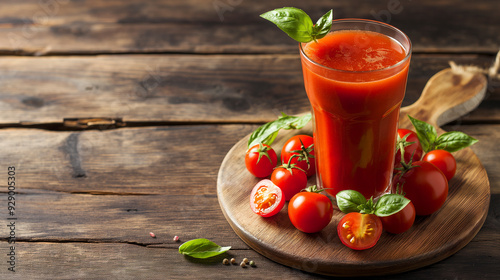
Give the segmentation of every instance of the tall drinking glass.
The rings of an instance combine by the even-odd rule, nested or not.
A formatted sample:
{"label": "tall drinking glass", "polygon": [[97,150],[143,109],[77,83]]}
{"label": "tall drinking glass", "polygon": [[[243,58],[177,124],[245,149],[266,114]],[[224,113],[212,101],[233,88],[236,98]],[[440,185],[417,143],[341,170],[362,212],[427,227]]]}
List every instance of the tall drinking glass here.
{"label": "tall drinking glass", "polygon": [[316,42],[304,43],[300,44],[300,50],[305,87],[312,108],[313,118],[313,134],[315,147],[317,175],[317,182],[320,187],[326,188],[328,193],[335,196],[339,191],[350,189],[359,191],[367,198],[380,196],[389,191],[393,173],[395,146],[400,107],[404,97],[411,54],[411,42],[404,33],[390,25],[376,21],[359,19],[342,19],[333,21],[331,32]]}

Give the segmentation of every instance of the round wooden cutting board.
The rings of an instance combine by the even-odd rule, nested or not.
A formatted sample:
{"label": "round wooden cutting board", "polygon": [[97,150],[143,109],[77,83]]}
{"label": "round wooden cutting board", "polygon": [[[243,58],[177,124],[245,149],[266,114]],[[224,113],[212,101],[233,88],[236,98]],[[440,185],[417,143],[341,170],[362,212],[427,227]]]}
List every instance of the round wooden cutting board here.
{"label": "round wooden cutting board", "polygon": [[[290,222],[287,212],[288,203],[275,217],[263,218],[253,213],[249,204],[249,196],[253,187],[259,180],[250,174],[245,168],[244,159],[248,137],[244,137],[226,155],[219,171],[217,186],[218,199],[222,210],[228,222],[239,237],[253,249],[272,260],[285,265],[314,273],[337,276],[355,276],[392,274],[411,270],[437,262],[455,253],[469,243],[480,229],[486,217],[490,199],[490,188],[487,175],[479,160],[469,147],[454,154],[457,160],[457,171],[455,176],[449,183],[449,192],[447,200],[439,211],[429,216],[417,217],[414,226],[403,234],[395,235],[384,232],[376,246],[370,249],[362,251],[352,250],[342,244],[337,235],[336,226],[344,214],[336,210],[330,224],[319,233],[307,234],[296,229]],[[432,77],[418,101],[412,105],[401,109],[400,120],[400,128],[411,128],[407,115],[429,122],[437,127],[458,117],[474,109],[483,99],[486,88],[486,79],[480,74],[456,73],[447,68]],[[277,139],[272,145],[278,153],[287,139],[296,134],[312,134],[311,124],[298,131],[280,131]],[[315,184],[314,175],[309,181],[309,185]],[[438,134],[445,132],[438,128]]]}

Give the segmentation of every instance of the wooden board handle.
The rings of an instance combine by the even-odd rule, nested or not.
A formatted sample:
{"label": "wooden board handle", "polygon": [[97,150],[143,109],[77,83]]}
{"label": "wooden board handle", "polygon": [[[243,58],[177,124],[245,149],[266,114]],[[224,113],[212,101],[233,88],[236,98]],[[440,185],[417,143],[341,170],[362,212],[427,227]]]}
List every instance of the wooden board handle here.
{"label": "wooden board handle", "polygon": [[463,71],[458,71],[447,68],[437,73],[429,80],[424,89],[420,98],[414,104],[402,108],[400,114],[400,127],[405,128],[412,127],[407,116],[408,115],[421,120],[425,120],[436,127],[443,125],[465,115],[475,109],[481,102],[484,98],[487,87],[487,78],[482,74]]}

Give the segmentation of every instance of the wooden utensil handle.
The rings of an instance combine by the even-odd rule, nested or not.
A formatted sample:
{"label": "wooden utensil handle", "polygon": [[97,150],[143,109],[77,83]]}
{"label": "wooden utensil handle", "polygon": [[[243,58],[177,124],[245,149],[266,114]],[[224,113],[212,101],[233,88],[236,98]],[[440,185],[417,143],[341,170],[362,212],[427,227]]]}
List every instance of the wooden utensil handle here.
{"label": "wooden utensil handle", "polygon": [[475,109],[481,102],[484,98],[487,87],[487,80],[485,76],[481,74],[462,71],[457,71],[447,68],[437,73],[429,80],[424,89],[420,98],[414,104],[402,108],[400,112],[400,127],[405,128],[412,127],[406,115],[410,115],[415,118],[425,121],[437,127],[457,119],[465,115]]}

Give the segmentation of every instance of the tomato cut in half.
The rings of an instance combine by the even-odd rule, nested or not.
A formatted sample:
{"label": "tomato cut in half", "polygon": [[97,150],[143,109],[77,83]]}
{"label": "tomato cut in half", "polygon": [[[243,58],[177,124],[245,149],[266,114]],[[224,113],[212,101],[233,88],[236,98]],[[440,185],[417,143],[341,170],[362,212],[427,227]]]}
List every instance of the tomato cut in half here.
{"label": "tomato cut in half", "polygon": [[371,214],[361,214],[356,212],[352,212],[345,215],[340,221],[337,226],[338,235],[342,243],[348,247],[355,250],[362,250],[371,248],[377,243],[382,233],[382,222],[378,216]]}
{"label": "tomato cut in half", "polygon": [[250,204],[252,211],[259,215],[263,217],[269,217],[274,215],[278,213],[283,207],[285,203],[285,199],[283,193],[279,187],[275,185],[270,179],[265,179],[258,182],[254,187],[251,193],[250,198]]}

